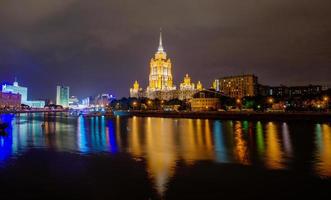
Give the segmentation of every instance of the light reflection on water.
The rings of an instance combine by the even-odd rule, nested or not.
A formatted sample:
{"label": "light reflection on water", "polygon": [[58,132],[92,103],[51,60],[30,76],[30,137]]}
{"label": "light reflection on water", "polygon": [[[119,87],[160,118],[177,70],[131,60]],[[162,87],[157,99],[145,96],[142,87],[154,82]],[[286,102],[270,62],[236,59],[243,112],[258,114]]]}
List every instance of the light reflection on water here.
{"label": "light reflection on water", "polygon": [[[154,181],[155,187],[162,195],[167,183],[171,177],[175,176],[175,172],[178,162],[184,162],[189,165],[194,165],[196,161],[208,160],[220,163],[236,163],[246,165],[262,167],[269,169],[293,169],[292,163],[298,158],[312,158],[312,160],[305,160],[301,163],[313,163],[313,171],[316,175],[331,177],[331,126],[327,123],[301,123],[271,122],[229,121],[193,119],[147,118],[134,117],[130,118],[123,118],[117,117],[110,119],[104,117],[82,118],[70,118],[63,116],[54,116],[38,114],[22,114],[18,116],[10,115],[1,115],[1,121],[11,123],[6,136],[0,136],[0,165],[5,165],[8,159],[22,155],[29,149],[41,148],[84,154],[109,153],[113,154],[124,152],[131,154],[135,159],[146,159],[146,165],[150,178]],[[313,150],[298,151],[295,145],[307,143],[313,144]],[[307,127],[303,133],[301,126]],[[313,135],[311,142],[308,136]]]}

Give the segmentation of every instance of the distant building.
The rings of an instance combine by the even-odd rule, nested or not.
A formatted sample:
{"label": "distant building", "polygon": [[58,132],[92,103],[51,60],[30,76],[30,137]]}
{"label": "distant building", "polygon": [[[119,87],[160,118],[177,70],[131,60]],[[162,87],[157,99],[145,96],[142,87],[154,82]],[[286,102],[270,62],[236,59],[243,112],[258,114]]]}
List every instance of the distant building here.
{"label": "distant building", "polygon": [[243,75],[224,77],[219,79],[220,91],[226,96],[228,96],[234,98],[241,98],[247,96],[256,96],[258,92],[258,78],[254,75],[249,75],[251,74],[247,75]]}
{"label": "distant building", "polygon": [[69,107],[69,87],[65,86],[57,86],[56,100],[56,104],[59,105],[63,106],[65,108]]}
{"label": "distant building", "polygon": [[219,108],[220,102],[221,93],[218,92],[214,90],[203,90],[194,94],[192,99],[191,100],[191,110],[194,111],[201,111],[216,110]]}
{"label": "distant building", "polygon": [[8,107],[11,108],[20,108],[21,104],[21,95],[19,94],[0,92],[0,108]]}
{"label": "distant building", "polygon": [[187,99],[191,99],[195,93],[196,91],[197,93],[196,87],[195,89],[195,84],[191,82],[191,77],[187,74],[186,74],[183,81],[180,85],[180,88],[178,92],[178,99],[183,100]]}
{"label": "distant building", "polygon": [[108,94],[100,94],[94,97],[93,105],[98,106],[107,106],[110,102],[112,98],[112,95]]}
{"label": "distant building", "polygon": [[72,96],[69,98],[68,105],[69,103],[69,107],[77,107],[79,104],[79,100],[76,96]]}
{"label": "distant building", "polygon": [[2,85],[2,92],[17,94],[20,94],[21,96],[21,100],[23,104],[26,104],[28,95],[28,91],[27,87],[25,87],[19,86],[17,81],[15,80],[13,84],[14,85],[6,84]]}
{"label": "distant building", "polygon": [[19,94],[21,95],[21,103],[30,106],[28,107],[37,108],[44,108],[45,104],[45,101],[37,100],[38,101],[33,100],[35,101],[28,100],[28,88],[26,87],[19,86],[19,85],[16,79],[13,84],[13,85],[6,84],[2,85],[2,92],[8,93]]}
{"label": "distant building", "polygon": [[199,81],[198,81],[196,89],[199,91],[203,90],[204,89],[202,83]]}
{"label": "distant building", "polygon": [[132,88],[130,88],[130,97],[133,98],[139,98],[144,97],[144,93],[142,88],[139,85],[138,81],[136,80],[134,83]]}
{"label": "distant building", "polygon": [[281,98],[287,98],[303,96],[316,96],[322,94],[323,90],[321,89],[324,88],[320,85],[316,85],[296,86],[283,86],[285,85],[277,86],[273,86],[259,85],[259,95],[264,96],[273,96]]}
{"label": "distant building", "polygon": [[91,97],[87,97],[83,99],[82,100],[82,104],[83,106],[88,107],[93,103],[93,98]]}
{"label": "distant building", "polygon": [[218,92],[220,91],[220,86],[219,79],[215,79],[213,83],[212,88]]}

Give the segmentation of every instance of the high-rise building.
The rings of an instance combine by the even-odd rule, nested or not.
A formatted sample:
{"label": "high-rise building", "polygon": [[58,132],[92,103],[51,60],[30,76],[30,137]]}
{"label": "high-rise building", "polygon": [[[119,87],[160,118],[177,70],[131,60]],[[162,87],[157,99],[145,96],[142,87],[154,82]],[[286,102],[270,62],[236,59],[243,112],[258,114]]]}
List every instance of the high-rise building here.
{"label": "high-rise building", "polygon": [[172,64],[170,58],[167,58],[167,54],[164,50],[162,42],[162,32],[160,32],[159,45],[158,49],[154,56],[155,57],[151,59],[150,64],[149,84],[148,89],[150,91],[164,91],[175,90],[176,88],[173,84],[172,68]]}
{"label": "high-rise building", "polygon": [[28,89],[27,87],[19,86],[18,81],[17,83],[16,77],[13,85],[7,84],[2,85],[2,91],[6,93],[20,94],[21,96],[21,103],[29,106],[33,108],[43,108],[45,105],[45,101],[39,101],[41,100],[35,101],[28,100]]}
{"label": "high-rise building", "polygon": [[130,97],[137,97],[135,98],[145,97],[153,99],[168,100],[177,98],[182,99],[187,99],[191,98],[195,90],[197,90],[203,90],[202,85],[198,81],[197,88],[195,89],[195,84],[191,83],[191,79],[187,74],[184,78],[184,82],[180,85],[180,89],[177,90],[173,82],[172,67],[172,61],[168,58],[163,46],[162,36],[162,32],[160,32],[159,41],[159,45],[157,50],[153,58],[151,59],[150,64],[149,82],[148,86],[146,90],[144,90],[139,86],[138,81],[135,81],[132,88],[130,88]]}
{"label": "high-rise building", "polygon": [[155,53],[154,58],[151,59],[150,64],[149,85],[147,88],[146,92],[146,96],[153,99],[155,98],[168,100],[169,99],[173,99],[176,94],[176,88],[173,84],[172,68],[172,64],[170,58],[167,58],[167,54],[164,50],[162,40],[162,32],[160,32],[159,42],[159,46],[157,52]]}
{"label": "high-rise building", "polygon": [[232,76],[220,78],[219,83],[220,87],[220,91],[225,95],[234,98],[241,98],[247,96],[255,96],[257,95],[258,87],[258,78],[254,75],[248,74],[250,75],[246,75]]}
{"label": "high-rise building", "polygon": [[59,105],[63,106],[65,108],[69,106],[69,87],[65,86],[57,86],[56,100],[56,104]]}

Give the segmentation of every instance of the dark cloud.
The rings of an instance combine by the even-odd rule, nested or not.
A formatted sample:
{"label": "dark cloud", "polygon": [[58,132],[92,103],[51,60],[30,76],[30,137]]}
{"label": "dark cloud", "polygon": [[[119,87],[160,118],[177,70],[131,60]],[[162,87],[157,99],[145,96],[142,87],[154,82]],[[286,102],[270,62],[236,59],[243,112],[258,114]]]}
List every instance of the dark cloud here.
{"label": "dark cloud", "polygon": [[311,83],[322,84],[331,84],[329,77],[331,61],[331,28],[330,24],[331,14],[328,10],[331,6],[331,1],[327,0],[215,0],[123,0],[119,1],[103,0],[96,1],[82,0],[1,0],[0,5],[0,81],[11,81],[16,75],[23,84],[28,86],[30,94],[35,98],[46,96],[54,98],[57,84],[70,85],[72,94],[81,97],[110,91],[119,96],[127,96],[129,88],[134,80],[138,79],[146,88],[150,58],[156,52],[159,27],[163,27],[165,48],[174,65],[173,71],[176,84],[178,85],[185,73],[190,73],[194,81],[200,80],[207,86],[217,77],[242,73],[256,73],[262,83],[275,85],[282,84],[294,85]]}

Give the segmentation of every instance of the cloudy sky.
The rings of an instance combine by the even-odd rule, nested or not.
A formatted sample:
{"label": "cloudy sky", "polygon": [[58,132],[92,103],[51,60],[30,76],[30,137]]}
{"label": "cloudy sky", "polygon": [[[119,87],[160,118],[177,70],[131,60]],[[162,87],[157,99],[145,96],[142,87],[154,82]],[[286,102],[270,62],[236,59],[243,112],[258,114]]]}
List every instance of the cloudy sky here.
{"label": "cloudy sky", "polygon": [[176,86],[181,81],[185,73],[189,73],[195,81],[201,80],[205,87],[209,87],[214,78],[235,74],[254,73],[259,77],[259,81],[264,84],[277,85],[281,84],[296,85],[309,83],[331,85],[331,0],[153,0],[0,0],[0,82],[12,82],[16,75],[21,85],[29,86],[29,97],[34,98],[55,98],[57,83],[70,86],[72,95],[83,97],[109,91],[119,97],[128,96],[128,89],[137,78],[145,89],[148,79],[149,61],[157,49],[159,27],[163,28],[164,47],[173,64],[173,73]]}

